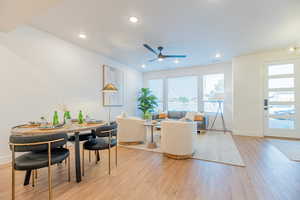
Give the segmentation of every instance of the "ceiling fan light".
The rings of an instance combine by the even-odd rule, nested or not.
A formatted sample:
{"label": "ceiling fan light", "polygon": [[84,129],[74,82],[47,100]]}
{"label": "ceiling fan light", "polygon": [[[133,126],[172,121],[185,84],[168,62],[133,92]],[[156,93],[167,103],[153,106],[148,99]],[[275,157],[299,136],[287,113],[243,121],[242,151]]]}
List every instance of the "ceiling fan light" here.
{"label": "ceiling fan light", "polygon": [[82,39],[86,39],[88,37],[83,33],[81,33],[77,36]]}
{"label": "ceiling fan light", "polygon": [[216,53],[215,58],[221,58],[222,55],[220,53]]}
{"label": "ceiling fan light", "polygon": [[160,62],[164,60],[163,58],[158,58],[159,63]]}

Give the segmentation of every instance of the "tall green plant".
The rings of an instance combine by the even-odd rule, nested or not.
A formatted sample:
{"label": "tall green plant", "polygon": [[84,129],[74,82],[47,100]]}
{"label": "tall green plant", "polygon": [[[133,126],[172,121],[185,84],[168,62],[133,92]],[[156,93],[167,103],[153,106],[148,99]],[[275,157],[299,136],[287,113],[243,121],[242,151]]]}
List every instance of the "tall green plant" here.
{"label": "tall green plant", "polygon": [[148,88],[141,88],[141,92],[140,90],[138,101],[139,101],[138,107],[143,113],[144,118],[146,117],[147,113],[151,112],[155,111],[154,110],[158,105],[157,101],[158,101],[157,97],[152,94],[150,89]]}

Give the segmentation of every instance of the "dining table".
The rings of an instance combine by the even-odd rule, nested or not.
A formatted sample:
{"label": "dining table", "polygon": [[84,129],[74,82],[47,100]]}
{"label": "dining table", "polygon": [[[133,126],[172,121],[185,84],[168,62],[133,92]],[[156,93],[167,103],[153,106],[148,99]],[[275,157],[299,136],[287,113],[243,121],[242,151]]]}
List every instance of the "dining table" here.
{"label": "dining table", "polygon": [[[78,183],[81,182],[82,177],[81,172],[80,150],[80,142],[79,137],[81,133],[88,131],[94,131],[98,128],[106,124],[107,123],[100,121],[102,122],[84,123],[80,124],[76,122],[72,122],[71,124],[64,125],[60,127],[54,128],[43,128],[38,124],[28,124],[16,126],[11,129],[11,134],[27,137],[25,136],[34,136],[50,134],[62,133],[66,133],[70,136],[74,135],[75,141],[74,140],[75,146],[75,151],[74,149],[75,157],[75,164],[76,180]],[[24,184],[25,185],[29,183],[31,172],[26,171],[26,174]]]}

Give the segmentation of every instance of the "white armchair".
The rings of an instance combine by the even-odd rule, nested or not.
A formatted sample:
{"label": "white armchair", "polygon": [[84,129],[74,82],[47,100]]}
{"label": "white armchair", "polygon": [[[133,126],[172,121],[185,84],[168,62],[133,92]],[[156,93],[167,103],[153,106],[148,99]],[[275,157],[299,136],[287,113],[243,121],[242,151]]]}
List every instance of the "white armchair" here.
{"label": "white armchair", "polygon": [[146,127],[144,126],[145,120],[139,119],[141,118],[128,117],[122,118],[124,117],[119,117],[117,118],[118,128],[118,136],[119,144],[127,145],[134,144],[138,144],[142,143],[146,141]]}
{"label": "white armchair", "polygon": [[176,159],[187,159],[192,157],[193,151],[193,122],[177,121],[163,121],[161,124],[161,148],[164,154],[168,157]]}

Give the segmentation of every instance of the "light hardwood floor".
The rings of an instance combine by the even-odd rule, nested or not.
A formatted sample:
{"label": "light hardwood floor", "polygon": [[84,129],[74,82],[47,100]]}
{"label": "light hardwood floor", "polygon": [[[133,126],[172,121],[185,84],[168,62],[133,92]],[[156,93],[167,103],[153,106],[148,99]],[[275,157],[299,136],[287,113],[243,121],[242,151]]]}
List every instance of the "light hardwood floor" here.
{"label": "light hardwood floor", "polygon": [[[167,200],[171,199],[190,200],[257,200],[300,200],[300,163],[289,160],[269,142],[265,139],[234,136],[234,139],[247,167],[237,167],[197,160],[174,160],[163,157],[162,154],[144,151],[125,148],[119,148],[119,167],[112,169],[112,175],[108,177],[107,170],[107,152],[101,152],[102,160],[100,164],[95,165],[95,162],[89,163],[86,159],[86,175],[80,184],[76,183],[74,177],[74,168],[72,168],[72,183],[67,183],[67,169],[64,165],[59,167],[53,166],[53,189],[54,199],[61,200],[107,200],[111,199],[122,200]],[[30,186],[22,187],[24,172],[17,172],[17,183],[16,192],[17,200],[47,200],[47,169],[39,170],[37,186],[33,188]],[[0,166],[0,200],[10,199],[10,180],[11,175],[9,165]]]}

